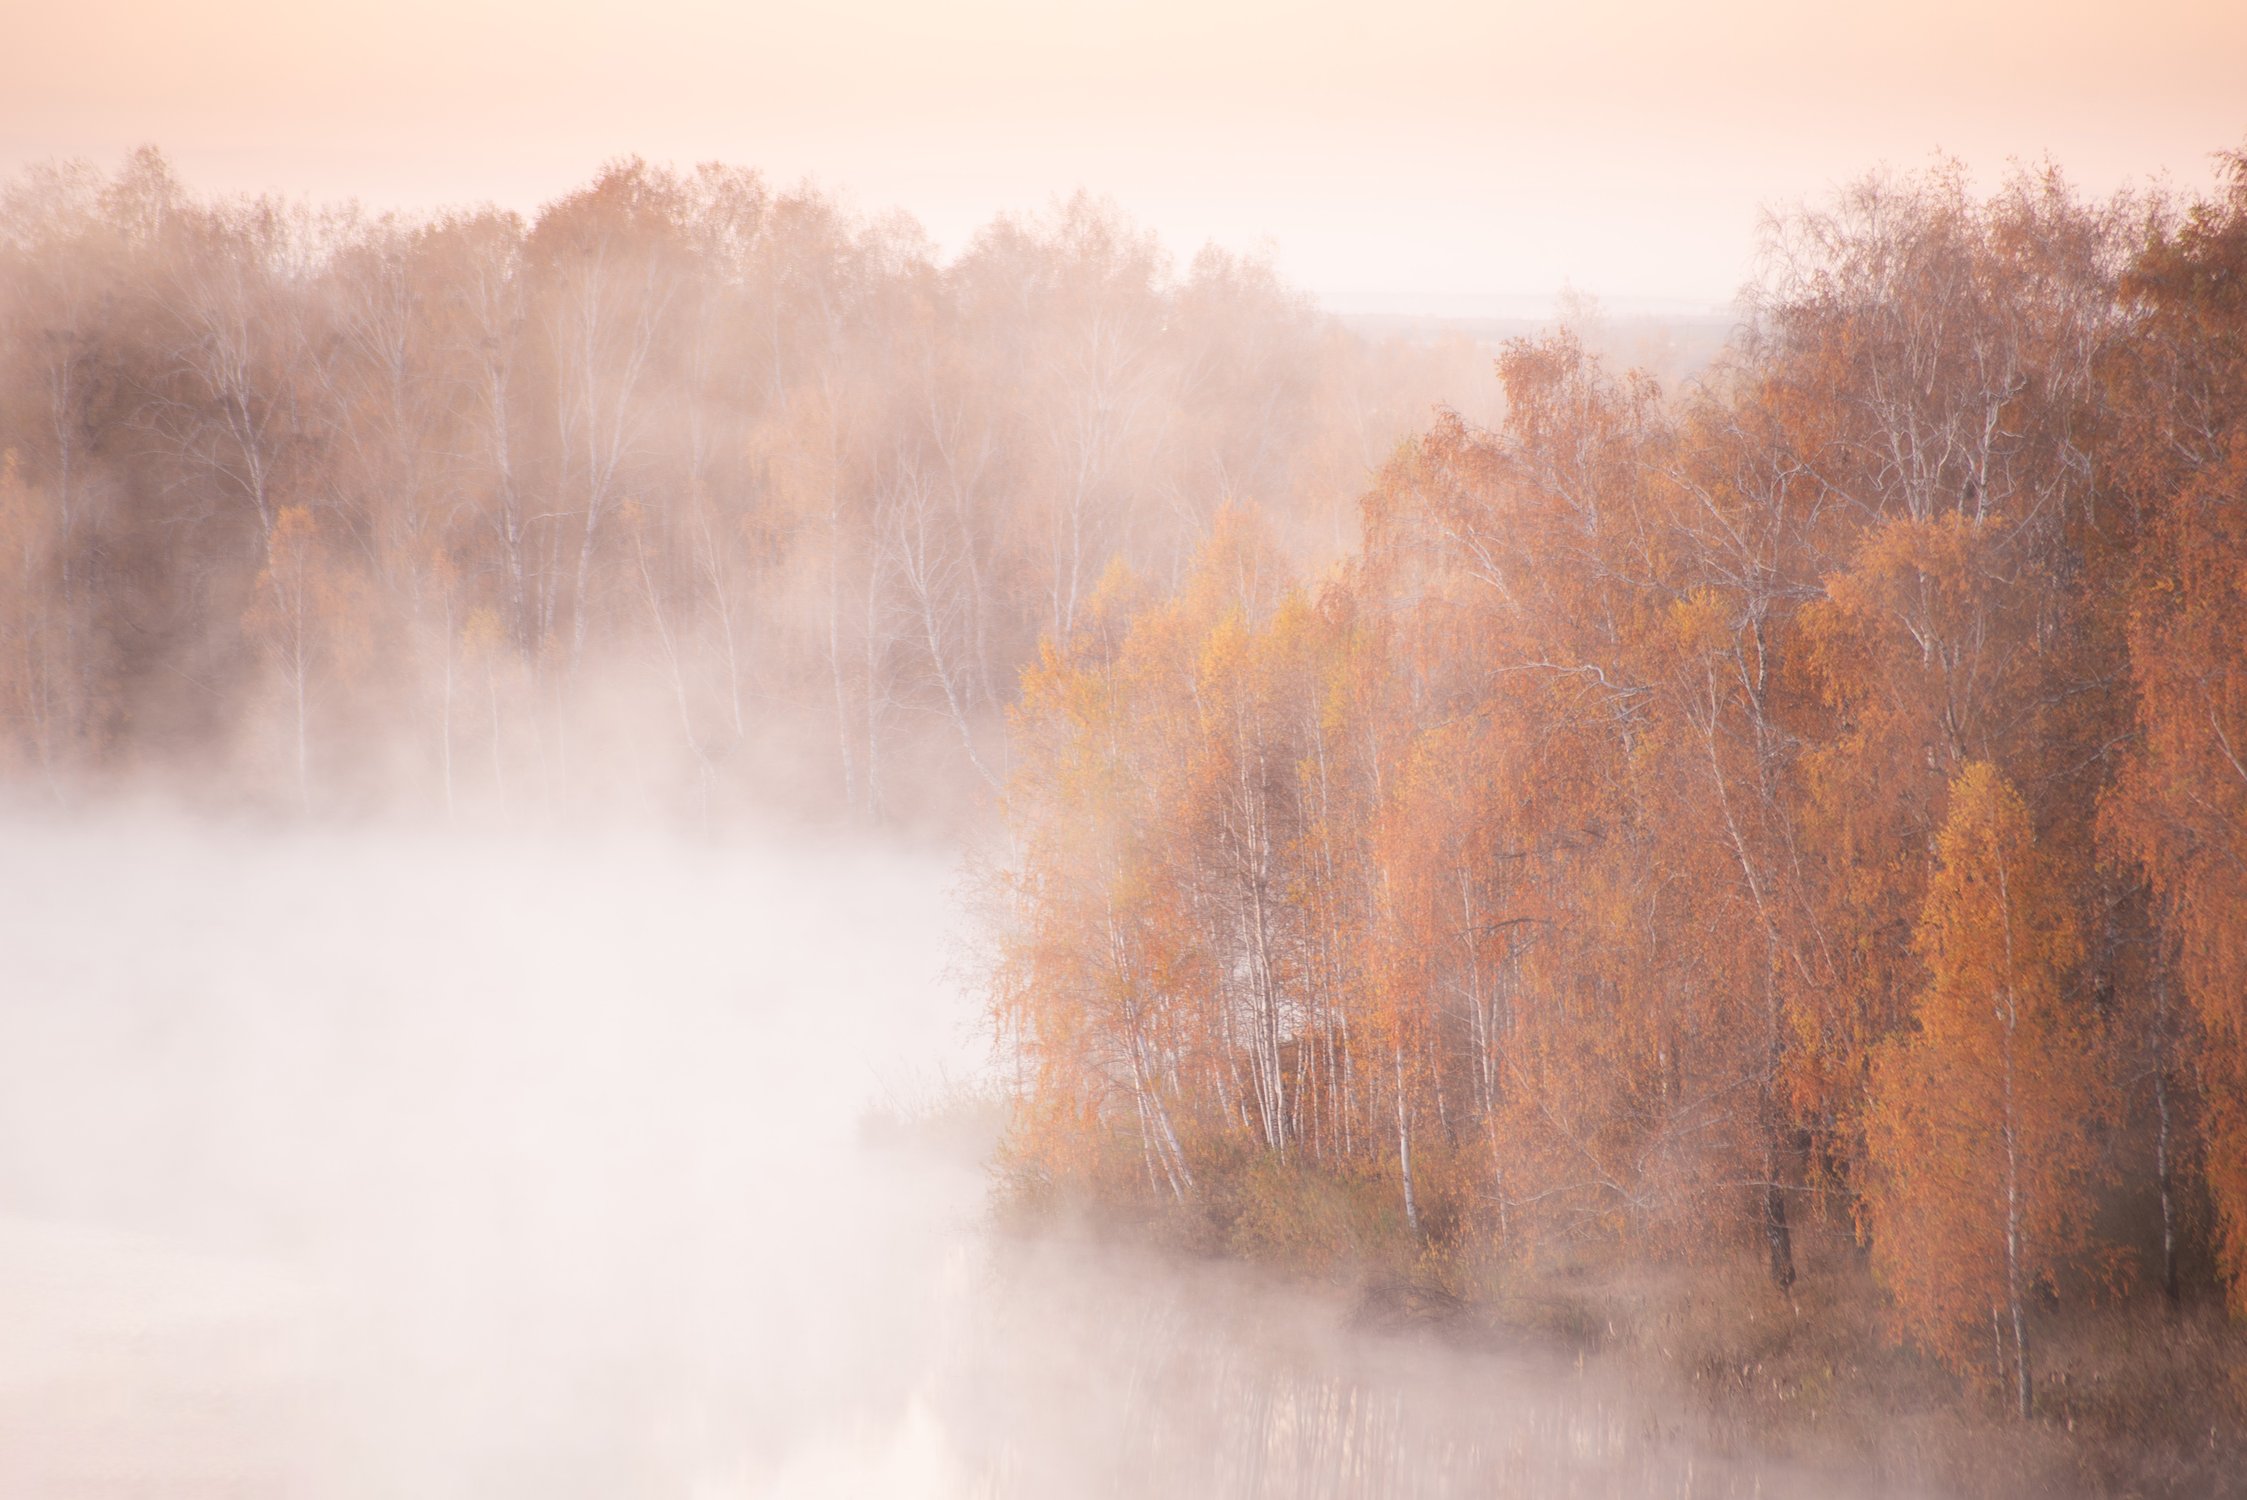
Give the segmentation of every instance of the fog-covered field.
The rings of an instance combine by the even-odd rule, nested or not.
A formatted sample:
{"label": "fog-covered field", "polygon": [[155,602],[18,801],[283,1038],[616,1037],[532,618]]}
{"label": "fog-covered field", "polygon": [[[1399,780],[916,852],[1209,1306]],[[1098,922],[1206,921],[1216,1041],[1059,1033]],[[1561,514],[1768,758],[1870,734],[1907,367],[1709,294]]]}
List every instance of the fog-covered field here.
{"label": "fog-covered field", "polygon": [[267,830],[121,815],[9,822],[0,843],[0,914],[8,976],[0,1021],[0,1491],[13,1496],[364,1496],[1165,1495],[1751,1493],[1771,1477],[1700,1455],[1674,1421],[1546,1356],[1468,1353],[1351,1330],[1345,1302],[1279,1288],[1249,1272],[993,1233],[976,1148],[867,1125],[976,1074],[984,1052],[954,939],[956,870],[948,857],[863,845],[692,847],[648,837],[470,837],[430,832]]}

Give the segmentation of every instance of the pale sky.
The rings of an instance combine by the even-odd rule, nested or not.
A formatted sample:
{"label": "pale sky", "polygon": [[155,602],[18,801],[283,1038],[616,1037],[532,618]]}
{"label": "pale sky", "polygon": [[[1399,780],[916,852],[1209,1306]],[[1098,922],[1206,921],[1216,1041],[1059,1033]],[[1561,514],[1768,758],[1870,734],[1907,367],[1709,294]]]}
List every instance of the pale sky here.
{"label": "pale sky", "polygon": [[2247,4],[2237,0],[1908,0],[1840,7],[1793,0],[1271,3],[1267,0],[837,0],[781,6],[743,0],[392,0],[382,6],[278,0],[0,0],[0,172],[64,154],[110,163],[136,143],[158,143],[198,189],[291,191],[403,208],[488,199],[529,210],[627,152],[682,165],[710,159],[757,166],[782,184],[808,177],[865,210],[908,209],[949,249],[998,211],[1034,209],[1079,186],[1110,195],[1184,257],[1207,239],[1246,249],[1268,239],[1288,275],[1340,309],[1472,310],[1549,297],[1566,284],[1611,302],[1723,303],[1749,274],[1758,209],[1817,196],[1872,166],[1917,166],[1946,150],[1992,181],[2009,159],[2051,156],[2096,191],[2159,175],[2196,190],[2212,180],[2211,152],[2247,143]]}

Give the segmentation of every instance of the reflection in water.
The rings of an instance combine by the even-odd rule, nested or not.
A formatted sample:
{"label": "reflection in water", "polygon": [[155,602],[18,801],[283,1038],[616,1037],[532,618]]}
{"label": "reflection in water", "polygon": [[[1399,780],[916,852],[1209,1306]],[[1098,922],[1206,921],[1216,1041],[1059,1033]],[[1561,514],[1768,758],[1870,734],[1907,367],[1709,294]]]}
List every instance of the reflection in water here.
{"label": "reflection in water", "polygon": [[941,979],[951,958],[949,862],[873,848],[690,850],[651,840],[500,841],[399,833],[269,833],[114,819],[14,823],[0,839],[0,931],[12,980],[0,1003],[0,1492],[10,1496],[327,1497],[912,1496],[1730,1495],[1819,1489],[1710,1459],[1641,1403],[1541,1354],[1475,1352],[1352,1330],[1346,1307],[1230,1268],[988,1234],[974,1151],[866,1138],[868,1099],[977,1057],[974,1006]]}
{"label": "reflection in water", "polygon": [[1715,1460],[1641,1400],[1549,1353],[1473,1351],[1426,1336],[1383,1334],[1354,1327],[1345,1302],[1273,1283],[1253,1272],[1048,1240],[980,1251],[929,1398],[951,1493],[1016,1496],[1722,1496],[1838,1491],[1835,1484],[1767,1466]]}

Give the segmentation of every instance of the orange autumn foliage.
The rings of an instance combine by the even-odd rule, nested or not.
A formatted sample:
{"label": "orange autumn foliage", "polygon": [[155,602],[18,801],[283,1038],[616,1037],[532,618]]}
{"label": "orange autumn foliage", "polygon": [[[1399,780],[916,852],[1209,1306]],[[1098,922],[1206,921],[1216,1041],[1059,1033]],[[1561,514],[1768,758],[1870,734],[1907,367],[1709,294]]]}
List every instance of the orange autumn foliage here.
{"label": "orange autumn foliage", "polygon": [[2151,244],[2134,267],[2124,289],[2144,316],[2143,338],[2115,373],[2119,403],[2132,417],[2119,457],[2127,498],[2144,509],[2143,535],[2127,612],[2129,666],[2137,687],[2137,740],[2106,806],[2113,853],[2144,871],[2162,911],[2163,935],[2192,1003],[2195,1054],[2205,1080],[2204,1174],[2218,1219],[2218,1251],[2236,1310],[2247,1314],[2247,152],[2230,158],[2229,192]]}
{"label": "orange autumn foliage", "polygon": [[1028,1069],[1012,1159],[1032,1175],[1113,1195],[1152,1191],[1251,1247],[1390,1232],[1433,1253],[1509,1264],[1755,1254],[1779,1289],[1868,1248],[1906,1339],[2034,1404],[2032,1345],[2052,1302],[2134,1285],[2247,1287],[2247,881],[2247,682],[2239,455],[2247,452],[2246,276],[2247,214],[2247,168],[2237,200],[2176,219],[2158,202],[2083,203],[2047,172],[1977,202],[1956,172],[1872,183],[1785,228],[1753,321],[1707,382],[1679,394],[1609,371],[1568,332],[1510,345],[1498,364],[1508,417],[1489,431],[1447,414],[1396,455],[1365,499],[1363,547],[1314,584],[1289,579],[1248,511],[1225,517],[1175,595],[1109,593],[1026,680],[1009,811],[1019,851],[1000,932],[1003,1015]]}
{"label": "orange autumn foliage", "polygon": [[[2035,838],[2026,804],[1993,765],[1975,761],[1954,782],[1934,873],[1914,941],[1931,979],[1916,1001],[1910,1027],[1879,1045],[1872,1063],[1866,1125],[1871,1170],[1865,1202],[1877,1269],[1895,1294],[1903,1328],[1956,1365],[1988,1371],[1992,1354],[2010,1358],[2022,1416],[2029,1413],[2031,1380],[2024,1331],[2026,1305],[2038,1282],[2056,1280],[2082,1246],[2100,1163],[2095,1128],[2106,1110],[2092,1037],[2069,986],[2083,950],[2059,872]],[[2003,1342],[1993,1352],[1990,1336],[2003,1318]]]}

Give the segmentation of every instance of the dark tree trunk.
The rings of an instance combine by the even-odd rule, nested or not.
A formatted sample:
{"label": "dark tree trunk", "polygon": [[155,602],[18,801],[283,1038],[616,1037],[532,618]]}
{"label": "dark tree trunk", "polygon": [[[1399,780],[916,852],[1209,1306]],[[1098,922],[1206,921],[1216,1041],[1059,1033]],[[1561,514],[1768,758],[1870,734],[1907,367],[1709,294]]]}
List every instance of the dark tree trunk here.
{"label": "dark tree trunk", "polygon": [[1782,1290],[1791,1289],[1797,1274],[1783,1186],[1779,1179],[1780,1153],[1775,1140],[1766,1145],[1766,1179],[1763,1189],[1763,1227],[1769,1254],[1769,1269],[1772,1280]]}

